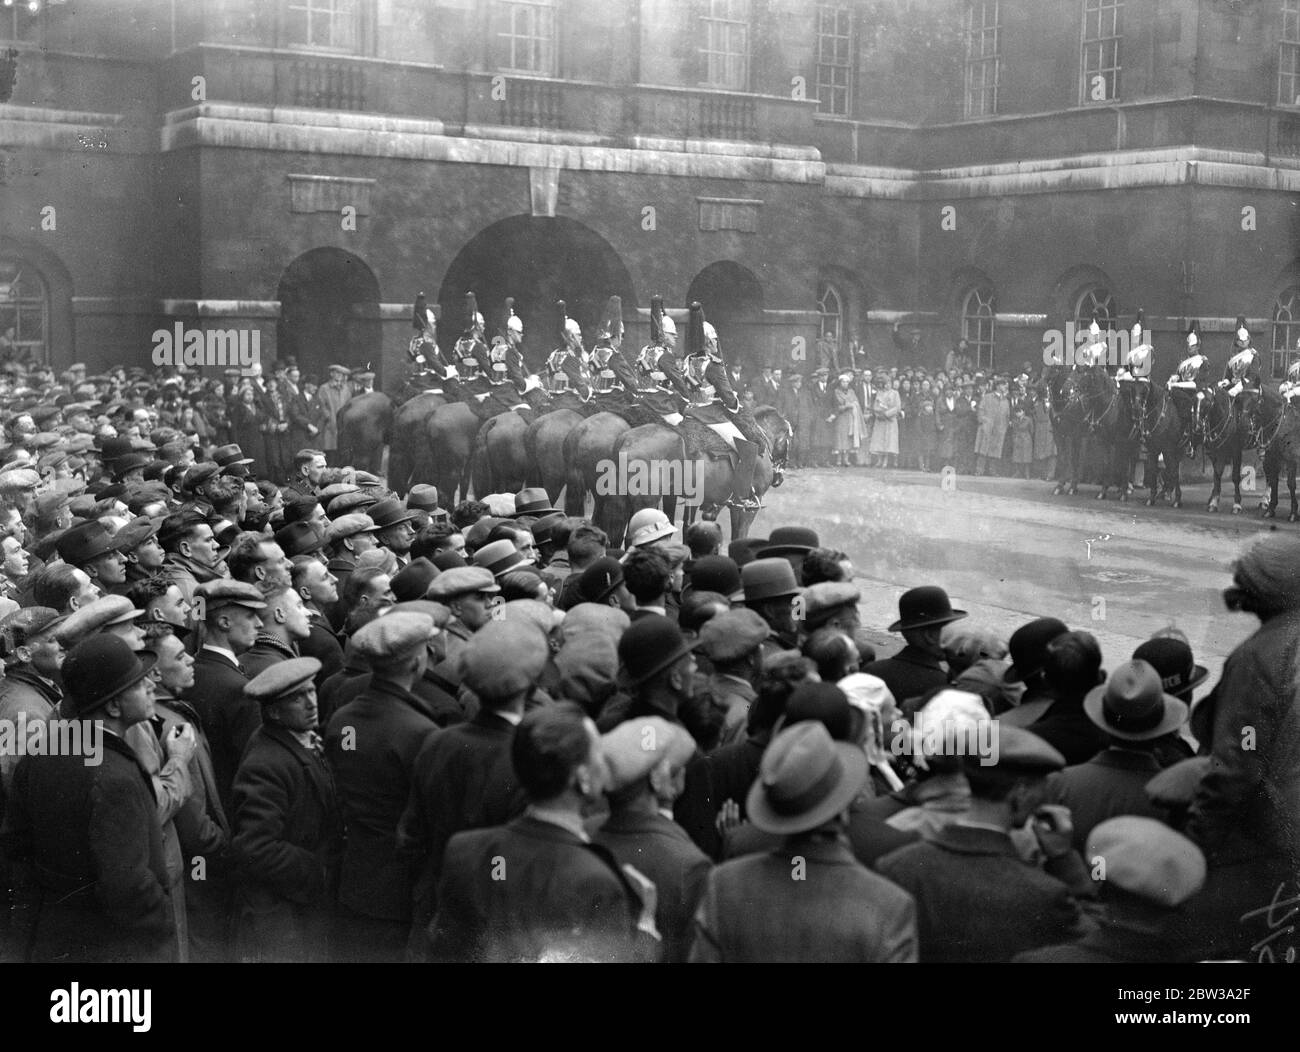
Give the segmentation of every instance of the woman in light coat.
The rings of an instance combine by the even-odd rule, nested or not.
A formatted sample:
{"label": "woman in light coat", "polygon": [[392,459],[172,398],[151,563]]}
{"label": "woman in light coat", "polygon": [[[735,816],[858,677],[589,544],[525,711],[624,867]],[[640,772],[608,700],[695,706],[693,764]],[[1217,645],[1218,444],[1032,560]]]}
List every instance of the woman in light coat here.
{"label": "woman in light coat", "polygon": [[896,466],[899,449],[899,424],[903,411],[899,391],[891,385],[882,387],[876,394],[871,411],[875,420],[870,439],[869,452],[872,457],[872,467]]}
{"label": "woman in light coat", "polygon": [[861,444],[863,429],[862,413],[857,397],[851,386],[852,373],[846,372],[840,375],[831,395],[831,409],[830,418],[834,423],[833,466],[849,466],[857,462],[857,451]]}

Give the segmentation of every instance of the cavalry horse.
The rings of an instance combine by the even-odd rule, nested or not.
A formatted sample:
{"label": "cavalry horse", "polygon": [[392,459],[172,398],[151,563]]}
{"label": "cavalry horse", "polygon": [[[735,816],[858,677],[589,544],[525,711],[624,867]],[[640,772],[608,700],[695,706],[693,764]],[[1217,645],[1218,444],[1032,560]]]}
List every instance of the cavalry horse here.
{"label": "cavalry horse", "polygon": [[1137,420],[1128,399],[1121,392],[1119,383],[1098,365],[1084,370],[1079,374],[1080,392],[1085,409],[1084,424],[1100,445],[1101,488],[1097,500],[1106,500],[1111,485],[1117,486],[1120,501],[1127,501],[1131,485],[1131,466],[1135,459],[1139,441]]}
{"label": "cavalry horse", "polygon": [[1300,409],[1289,399],[1284,399],[1275,391],[1265,387],[1255,407],[1260,447],[1263,451],[1263,468],[1268,487],[1267,501],[1263,508],[1263,518],[1274,518],[1279,500],[1281,469],[1285,464],[1290,498],[1289,522],[1300,522],[1300,507],[1297,502],[1297,462],[1300,457]]}
{"label": "cavalry horse", "polygon": [[1203,444],[1203,449],[1210,458],[1213,469],[1212,489],[1207,505],[1207,512],[1219,511],[1223,469],[1231,463],[1234,492],[1232,515],[1240,514],[1242,510],[1241,481],[1241,465],[1244,451],[1254,445],[1249,430],[1234,410],[1228,392],[1219,386],[1202,390],[1203,397],[1198,398],[1196,413],[1196,428]]}
{"label": "cavalry horse", "polygon": [[1133,411],[1139,423],[1146,452],[1145,469],[1145,481],[1148,492],[1146,506],[1150,507],[1158,503],[1157,484],[1159,460],[1163,456],[1165,476],[1163,490],[1173,509],[1181,507],[1180,463],[1184,452],[1183,423],[1175,401],[1163,386],[1138,381],[1132,384]]}
{"label": "cavalry horse", "polygon": [[[626,463],[628,477],[649,480],[648,493],[626,494],[618,501],[615,525],[625,527],[628,519],[635,511],[662,503],[665,514],[673,521],[679,499],[683,505],[683,526],[689,525],[697,515],[713,521],[732,495],[734,467],[727,457],[702,457],[697,461],[689,461],[685,439],[679,430],[661,422],[632,428],[619,437],[615,445],[615,461],[621,466]],[[760,498],[768,489],[781,484],[793,432],[790,423],[769,405],[754,409],[755,421],[765,434],[771,452],[760,455],[754,472],[754,487]],[[730,539],[745,538],[759,510],[730,506]],[[678,466],[676,479],[666,466]],[[686,477],[689,471],[698,472],[691,478]]]}
{"label": "cavalry horse", "polygon": [[1085,418],[1086,410],[1080,389],[1080,375],[1062,365],[1051,365],[1045,371],[1039,388],[1046,393],[1050,421],[1058,455],[1057,482],[1052,495],[1077,495],[1084,436],[1086,429]]}

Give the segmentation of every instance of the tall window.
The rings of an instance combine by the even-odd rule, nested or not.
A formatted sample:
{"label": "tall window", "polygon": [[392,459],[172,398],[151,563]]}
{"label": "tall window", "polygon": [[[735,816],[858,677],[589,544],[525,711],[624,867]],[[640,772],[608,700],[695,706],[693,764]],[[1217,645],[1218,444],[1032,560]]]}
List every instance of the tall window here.
{"label": "tall window", "polygon": [[359,32],[359,0],[289,0],[288,7],[287,33],[290,44],[307,48],[352,52],[358,50]]}
{"label": "tall window", "polygon": [[707,14],[702,18],[705,62],[705,82],[708,86],[741,91],[748,89],[749,29],[749,0],[707,0]]}
{"label": "tall window", "polygon": [[828,283],[823,283],[820,288],[818,303],[820,317],[819,332],[822,338],[836,345],[840,344],[844,326],[844,311],[842,297],[836,288]]}
{"label": "tall window", "polygon": [[968,0],[966,7],[965,34],[965,117],[993,116],[997,111],[1000,64],[999,19],[999,0]]}
{"label": "tall window", "polygon": [[1092,286],[1083,290],[1076,301],[1075,316],[1075,323],[1078,331],[1087,331],[1095,318],[1103,333],[1116,326],[1118,317],[1118,307],[1110,290],[1101,286]]}
{"label": "tall window", "polygon": [[1282,0],[1281,7],[1282,22],[1279,43],[1278,71],[1279,75],[1277,104],[1288,106],[1300,106],[1300,0]]}
{"label": "tall window", "polygon": [[47,361],[48,319],[48,295],[45,284],[37,271],[19,260],[0,260],[0,361],[15,359],[36,362]]}
{"label": "tall window", "polygon": [[991,286],[983,285],[972,288],[963,299],[962,310],[962,337],[967,341],[969,353],[973,356],[976,366],[982,368],[992,368],[994,364],[995,338],[995,296]]}
{"label": "tall window", "polygon": [[1272,339],[1272,378],[1282,379],[1291,365],[1300,358],[1300,351],[1296,346],[1300,336],[1300,286],[1293,286],[1284,292],[1275,303],[1273,314]]}
{"label": "tall window", "polygon": [[556,20],[553,0],[501,0],[500,7],[504,16],[503,26],[499,35],[504,48],[503,68],[519,72],[554,75],[556,71]]}
{"label": "tall window", "polygon": [[850,113],[852,52],[851,8],[845,4],[818,4],[817,9],[818,26],[817,47],[817,95],[819,112],[847,117]]}
{"label": "tall window", "polygon": [[1115,101],[1120,95],[1120,56],[1122,0],[1084,0],[1083,8],[1081,102]]}

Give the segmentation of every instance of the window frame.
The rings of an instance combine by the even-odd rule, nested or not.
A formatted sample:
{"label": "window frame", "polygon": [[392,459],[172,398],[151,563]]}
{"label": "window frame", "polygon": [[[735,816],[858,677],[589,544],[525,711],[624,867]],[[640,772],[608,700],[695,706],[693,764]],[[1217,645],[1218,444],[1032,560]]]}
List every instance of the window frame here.
{"label": "window frame", "polygon": [[[1278,77],[1276,101],[1277,105],[1292,108],[1300,107],[1300,0],[1281,0],[1279,11],[1281,18],[1278,37],[1277,70]],[[1283,94],[1283,85],[1289,79],[1291,86],[1289,94]],[[1293,34],[1288,37],[1288,26]]]}
{"label": "window frame", "polygon": [[[702,86],[717,90],[744,92],[749,90],[751,71],[752,23],[752,5],[750,0],[705,0],[705,13],[700,16],[702,33],[700,52],[704,65]],[[724,31],[725,45],[732,44],[731,34],[739,30],[743,35],[743,52],[715,49],[712,30]],[[714,56],[721,60],[725,72],[730,72],[731,60],[739,56],[741,75],[733,80],[725,75],[720,79],[714,73]],[[743,7],[744,18],[722,17],[715,13],[721,8],[730,16],[734,7]]]}
{"label": "window frame", "polygon": [[[495,36],[502,58],[497,68],[501,71],[520,75],[553,78],[558,75],[559,55],[558,10],[555,0],[495,0],[504,28],[497,31]],[[515,17],[530,12],[532,19],[532,33],[516,32]],[[534,54],[530,57],[533,64],[519,65],[514,61],[518,57],[517,46],[527,46]],[[549,29],[549,37],[537,34],[543,15]]]}
{"label": "window frame", "polygon": [[[966,119],[995,116],[998,111],[1001,67],[1000,0],[967,0],[964,24],[963,112]],[[979,95],[982,102],[978,108],[972,105],[974,72],[980,71]],[[981,14],[981,21],[977,30],[974,25],[974,15],[977,9]],[[980,43],[979,55],[974,55],[973,45],[977,37]],[[985,44],[991,33],[992,51],[986,50]],[[994,14],[990,25],[987,15],[991,5]],[[990,89],[987,71],[992,68],[992,84]]]}
{"label": "window frame", "polygon": [[[1080,105],[1114,104],[1122,99],[1122,53],[1123,31],[1122,19],[1124,0],[1082,0],[1082,24],[1080,36]],[[1106,98],[1098,100],[1091,97],[1091,81],[1093,77],[1110,75],[1110,90]],[[1103,17],[1108,12],[1113,14],[1112,32],[1108,35],[1102,35]],[[1089,37],[1089,15],[1096,15],[1098,36]],[[1089,47],[1098,48],[1096,68],[1089,68]],[[1105,64],[1107,43],[1113,47],[1113,65]]]}
{"label": "window frame", "polygon": [[[815,87],[818,116],[852,117],[853,103],[855,40],[852,5],[845,3],[817,3],[815,9],[816,18],[814,55]],[[833,61],[841,41],[846,51],[844,62]],[[835,23],[834,32],[826,33],[824,26],[828,15]],[[827,40],[831,41],[832,61],[824,61]],[[843,109],[837,109],[834,102],[841,91],[843,95]],[[843,71],[844,85],[835,84],[836,71]],[[840,35],[838,22],[841,17],[845,20],[845,33]],[[831,99],[829,106],[823,94],[830,91]],[[830,73],[830,81],[824,80],[824,71]]]}
{"label": "window frame", "polygon": [[[837,347],[842,345],[847,323],[846,299],[838,287],[832,281],[822,281],[819,286],[819,294],[817,300],[819,318],[818,339],[825,339],[828,335],[826,321],[832,317],[835,321],[835,328],[832,337]],[[836,308],[833,312],[826,309],[827,300],[833,300]]]}
{"label": "window frame", "polygon": [[[1300,338],[1300,284],[1294,284],[1283,290],[1274,300],[1271,338],[1270,359],[1271,378],[1275,380],[1284,379],[1290,365],[1300,359],[1300,350],[1296,346],[1296,340]],[[1279,346],[1279,329],[1285,331]],[[1280,317],[1285,313],[1286,319]]]}
{"label": "window frame", "polygon": [[[49,283],[39,269],[20,256],[0,256],[0,277],[4,276],[9,267],[14,269],[14,276],[6,282],[8,290],[25,278],[36,285],[37,294],[30,294],[13,299],[8,296],[0,301],[0,310],[9,309],[11,304],[14,312],[15,348],[30,347],[40,349],[30,355],[30,362],[48,363],[50,350],[50,288]],[[24,313],[29,313],[35,306],[39,306],[42,337],[39,341],[23,340],[21,324]],[[4,334],[5,328],[0,322],[0,335]]]}
{"label": "window frame", "polygon": [[[992,283],[979,283],[969,287],[961,298],[961,333],[977,369],[995,369],[997,331],[996,322],[996,291]],[[976,310],[971,309],[972,301],[977,304]],[[987,324],[987,337],[984,331]]]}

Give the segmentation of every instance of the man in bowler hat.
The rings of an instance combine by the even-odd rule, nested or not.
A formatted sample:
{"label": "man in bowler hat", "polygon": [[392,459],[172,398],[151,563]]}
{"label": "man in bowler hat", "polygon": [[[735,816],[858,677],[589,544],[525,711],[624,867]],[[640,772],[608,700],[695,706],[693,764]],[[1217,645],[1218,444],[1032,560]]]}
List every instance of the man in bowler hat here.
{"label": "man in bowler hat", "polygon": [[947,593],[937,586],[923,586],[908,590],[899,598],[899,619],[890,625],[888,631],[901,633],[905,641],[904,647],[891,657],[871,662],[859,670],[883,680],[899,704],[947,683],[948,675],[943,663],[944,655],[941,639],[942,626],[966,617],[966,611],[952,608]]}

